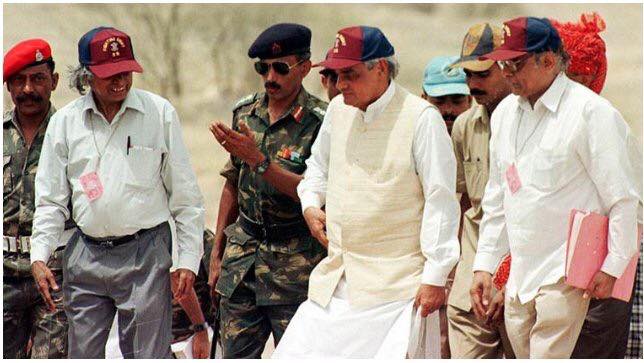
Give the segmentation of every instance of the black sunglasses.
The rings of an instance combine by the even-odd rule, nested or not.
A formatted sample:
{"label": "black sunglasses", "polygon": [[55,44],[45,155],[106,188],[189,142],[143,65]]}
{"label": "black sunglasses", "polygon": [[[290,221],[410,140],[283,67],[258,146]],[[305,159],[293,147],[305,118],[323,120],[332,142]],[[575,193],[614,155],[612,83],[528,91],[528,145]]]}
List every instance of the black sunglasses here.
{"label": "black sunglasses", "polygon": [[266,75],[271,67],[272,67],[275,72],[281,75],[287,75],[291,69],[304,62],[306,60],[302,60],[290,66],[286,63],[282,62],[278,62],[268,63],[260,61],[254,63],[254,67],[257,73],[261,75]]}

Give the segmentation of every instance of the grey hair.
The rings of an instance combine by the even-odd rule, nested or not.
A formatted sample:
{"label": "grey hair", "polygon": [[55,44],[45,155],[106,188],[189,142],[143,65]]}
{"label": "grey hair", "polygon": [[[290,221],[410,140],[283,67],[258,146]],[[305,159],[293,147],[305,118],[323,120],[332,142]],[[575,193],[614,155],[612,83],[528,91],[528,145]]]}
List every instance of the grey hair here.
{"label": "grey hair", "polygon": [[[558,49],[552,51],[556,58],[558,70],[560,72],[566,71],[567,68],[570,62],[570,56],[565,50],[562,43]],[[538,66],[541,61],[541,56],[546,52],[535,53],[535,62]]]}
{"label": "grey hair", "polygon": [[370,60],[365,62],[366,67],[370,70],[377,65],[382,58],[387,62],[389,71],[389,79],[394,80],[397,76],[399,72],[400,66],[397,59],[395,55],[392,55],[387,57]]}
{"label": "grey hair", "polygon": [[86,92],[86,87],[89,87],[90,81],[94,79],[94,75],[86,66],[80,65],[76,67],[68,67],[69,79],[69,87],[78,91],[83,96]]}

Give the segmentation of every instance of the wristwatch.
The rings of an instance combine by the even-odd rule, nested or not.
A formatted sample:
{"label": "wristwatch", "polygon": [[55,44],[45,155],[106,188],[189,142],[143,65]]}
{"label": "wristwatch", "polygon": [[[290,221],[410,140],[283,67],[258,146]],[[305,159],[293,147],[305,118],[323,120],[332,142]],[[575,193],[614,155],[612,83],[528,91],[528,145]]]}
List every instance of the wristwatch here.
{"label": "wristwatch", "polygon": [[193,324],[191,327],[192,331],[196,333],[207,330],[208,326],[209,325],[205,322],[204,322],[200,324]]}
{"label": "wristwatch", "polygon": [[261,163],[257,164],[255,168],[255,172],[260,175],[262,175],[268,169],[270,162],[270,160],[266,155],[265,158]]}

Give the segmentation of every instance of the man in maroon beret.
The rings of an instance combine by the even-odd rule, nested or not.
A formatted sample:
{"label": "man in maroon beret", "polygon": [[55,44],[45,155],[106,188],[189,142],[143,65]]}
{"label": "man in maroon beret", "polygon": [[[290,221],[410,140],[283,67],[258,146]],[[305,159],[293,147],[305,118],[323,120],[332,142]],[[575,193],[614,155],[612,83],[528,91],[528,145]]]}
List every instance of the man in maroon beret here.
{"label": "man in maroon beret", "polygon": [[[50,46],[44,39],[28,39],[17,44],[4,55],[3,79],[15,107],[4,115],[3,131],[3,298],[4,358],[67,358],[67,323],[62,304],[62,291],[54,290],[49,301],[42,299],[30,272],[30,240],[35,207],[34,180],[45,133],[49,120],[55,109],[50,102],[51,92],[56,89],[58,78]],[[61,263],[63,252],[62,248],[56,249],[49,261],[53,281],[59,286],[62,282],[62,270]],[[27,349],[30,336],[32,340],[31,352]]]}

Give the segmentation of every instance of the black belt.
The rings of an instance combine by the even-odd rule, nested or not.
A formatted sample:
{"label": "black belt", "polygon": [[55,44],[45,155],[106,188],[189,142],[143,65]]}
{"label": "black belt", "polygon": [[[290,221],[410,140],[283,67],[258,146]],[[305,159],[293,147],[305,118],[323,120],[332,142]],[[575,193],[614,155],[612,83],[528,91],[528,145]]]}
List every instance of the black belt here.
{"label": "black belt", "polygon": [[141,237],[141,235],[147,232],[155,230],[168,223],[164,222],[154,227],[146,229],[142,229],[138,231],[133,234],[124,236],[117,237],[113,237],[95,238],[90,236],[83,233],[84,240],[89,243],[107,248],[111,248],[119,246],[128,243]]}
{"label": "black belt", "polygon": [[281,240],[310,235],[309,229],[304,221],[299,221],[286,224],[282,224],[278,225],[274,224],[264,224],[256,222],[248,218],[240,212],[239,223],[244,232],[259,240]]}

